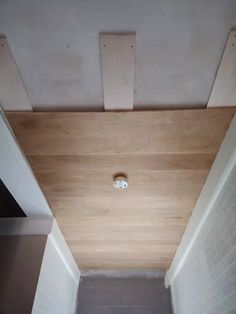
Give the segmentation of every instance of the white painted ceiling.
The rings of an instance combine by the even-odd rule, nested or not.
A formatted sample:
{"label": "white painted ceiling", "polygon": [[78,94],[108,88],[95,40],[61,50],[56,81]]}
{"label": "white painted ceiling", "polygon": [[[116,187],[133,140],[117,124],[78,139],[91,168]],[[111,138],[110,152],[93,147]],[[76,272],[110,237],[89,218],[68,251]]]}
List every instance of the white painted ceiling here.
{"label": "white painted ceiling", "polygon": [[136,66],[135,89],[135,108],[147,108],[195,106],[202,106],[206,105],[229,31],[236,26],[236,0],[99,0],[0,0],[0,32],[6,36],[21,74],[33,107],[39,110],[46,109],[103,110],[103,104],[101,70],[99,51],[99,32],[136,31]]}

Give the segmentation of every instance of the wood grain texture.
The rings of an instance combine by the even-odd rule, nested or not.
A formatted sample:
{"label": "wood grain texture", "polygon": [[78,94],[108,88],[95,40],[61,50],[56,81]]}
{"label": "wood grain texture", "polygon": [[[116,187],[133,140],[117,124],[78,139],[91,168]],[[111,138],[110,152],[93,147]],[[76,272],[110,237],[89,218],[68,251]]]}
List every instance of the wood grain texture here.
{"label": "wood grain texture", "polygon": [[180,154],[215,154],[219,147],[234,112],[234,109],[222,110],[203,109],[205,110],[180,110],[151,112],[132,112],[114,113],[110,112],[102,113],[20,113],[9,113],[7,116],[12,127],[15,131],[18,139],[23,149],[27,155],[38,156],[50,156],[61,155],[65,156],[84,155],[127,155]]}
{"label": "wood grain texture", "polygon": [[134,103],[134,89],[135,55],[135,33],[128,34],[126,33],[122,34],[102,33],[100,36],[100,48],[101,56],[102,74],[103,86],[104,106],[105,110],[132,110]]}
{"label": "wood grain texture", "polygon": [[[95,113],[8,113],[7,117],[21,146],[27,157],[54,213],[65,237],[80,268],[161,268],[166,269],[170,264],[212,163],[235,112],[234,108],[226,109],[188,110],[151,112]],[[129,188],[124,191],[115,190],[112,186],[113,175],[122,172],[128,174]]]}

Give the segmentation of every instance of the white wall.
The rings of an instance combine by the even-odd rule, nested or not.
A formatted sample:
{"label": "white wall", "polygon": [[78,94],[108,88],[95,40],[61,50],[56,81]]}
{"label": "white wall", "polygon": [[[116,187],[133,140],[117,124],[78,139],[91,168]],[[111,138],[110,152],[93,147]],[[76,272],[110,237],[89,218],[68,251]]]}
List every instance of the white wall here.
{"label": "white wall", "polygon": [[13,132],[5,116],[0,104],[0,153],[0,177],[3,182],[18,204],[28,217],[51,216],[53,215],[44,196],[29,164],[20,146],[17,141]]}
{"label": "white wall", "polygon": [[175,314],[236,314],[236,204],[236,116],[234,116],[226,135],[211,169],[197,202],[171,265],[166,275],[166,283],[171,286],[173,309]]}
{"label": "white wall", "polygon": [[174,314],[236,314],[236,212],[236,114],[232,121],[201,192],[186,229],[171,265],[166,275],[166,284],[171,286]]}
{"label": "white wall", "polygon": [[175,314],[236,314],[236,166],[235,166],[217,199],[209,215],[183,265],[174,280],[171,287],[174,310]]}
{"label": "white wall", "polygon": [[[24,155],[21,150],[3,113],[0,107],[0,128],[1,132],[0,143],[0,177],[17,202],[28,216],[25,218],[10,218],[0,219],[0,235],[7,236],[11,239],[15,236],[27,236],[27,239],[31,239],[32,245],[29,244],[27,248],[22,247],[22,241],[14,241],[13,245],[4,247],[5,253],[0,260],[0,268],[3,278],[0,277],[0,314],[6,314],[22,313],[26,314],[30,313],[33,305],[33,313],[38,313],[47,314],[56,313],[71,314],[75,306],[77,289],[79,278],[79,270],[74,260],[62,234],[55,220],[44,196]],[[39,243],[33,244],[38,236],[44,236],[44,245],[42,249]],[[28,308],[21,311],[18,304],[23,306],[29,303]],[[31,281],[27,276],[30,269],[34,286]],[[4,252],[1,247],[5,242],[3,238],[0,244],[1,254]],[[30,297],[26,294],[30,291]],[[45,254],[43,252],[46,244]],[[30,302],[26,301],[30,298]]]}
{"label": "white wall", "polygon": [[49,236],[47,242],[36,293],[32,313],[35,314],[71,314],[75,311],[80,274],[72,256],[63,239],[56,222],[54,220],[54,224],[52,232]]}
{"label": "white wall", "polygon": [[75,309],[77,300],[77,292],[80,275],[78,268],[60,230],[56,221],[50,217],[31,218],[26,217],[22,218],[4,218],[0,219],[0,250],[1,254],[0,263],[0,314],[28,314],[32,313],[51,314],[73,314]]}

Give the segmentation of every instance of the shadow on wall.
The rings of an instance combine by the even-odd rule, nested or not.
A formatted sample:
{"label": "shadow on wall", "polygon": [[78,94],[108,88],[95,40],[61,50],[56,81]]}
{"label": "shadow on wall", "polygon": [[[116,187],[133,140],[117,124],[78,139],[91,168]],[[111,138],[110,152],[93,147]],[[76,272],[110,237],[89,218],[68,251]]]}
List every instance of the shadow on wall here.
{"label": "shadow on wall", "polygon": [[3,217],[26,217],[25,213],[24,212],[13,197],[4,184],[0,178],[0,218]]}

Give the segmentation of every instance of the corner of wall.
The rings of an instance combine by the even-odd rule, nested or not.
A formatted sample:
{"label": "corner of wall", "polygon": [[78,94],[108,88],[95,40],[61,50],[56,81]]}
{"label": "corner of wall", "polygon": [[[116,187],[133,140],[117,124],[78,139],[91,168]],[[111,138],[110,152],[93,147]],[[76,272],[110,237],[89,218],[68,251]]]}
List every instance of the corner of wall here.
{"label": "corner of wall", "polygon": [[77,304],[77,298],[80,276],[80,271],[67,245],[63,236],[55,219],[54,220],[51,234],[48,237],[44,256],[41,269],[37,288],[32,313],[35,314],[41,314],[45,313],[50,314],[74,314]]}

